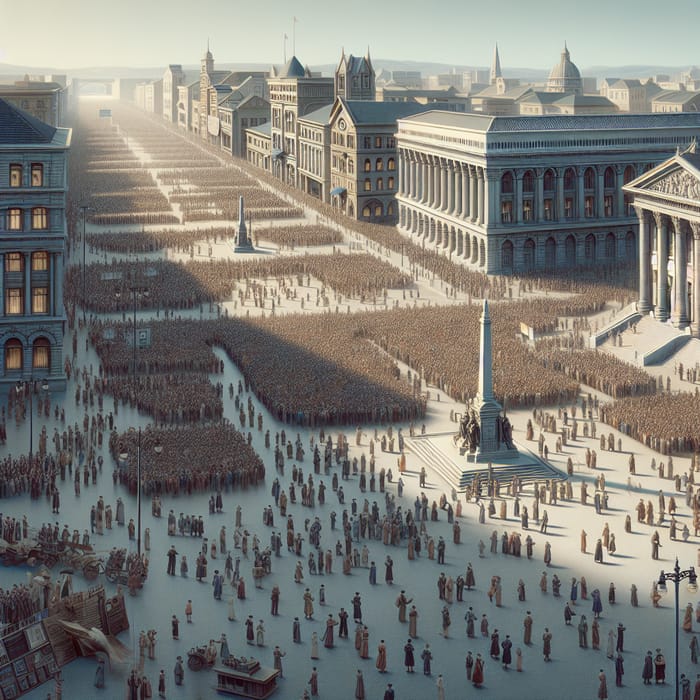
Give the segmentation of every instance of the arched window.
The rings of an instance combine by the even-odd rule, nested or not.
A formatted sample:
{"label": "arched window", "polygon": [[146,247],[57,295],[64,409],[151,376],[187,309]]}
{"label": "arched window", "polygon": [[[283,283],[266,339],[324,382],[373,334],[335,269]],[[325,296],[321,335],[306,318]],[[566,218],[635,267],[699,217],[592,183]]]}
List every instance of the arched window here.
{"label": "arched window", "polygon": [[347,169],[349,174],[354,174],[354,161],[353,159],[349,159],[347,165]]}
{"label": "arched window", "polygon": [[362,216],[367,219],[371,219],[371,209],[369,205],[365,205],[363,208],[362,212]]}
{"label": "arched window", "polygon": [[501,192],[504,194],[513,194],[513,176],[511,172],[507,172],[502,175],[501,181]]}
{"label": "arched window", "polygon": [[383,159],[381,158],[377,158],[376,161],[376,170],[379,171],[383,171]]}
{"label": "arched window", "polygon": [[607,234],[605,242],[605,255],[608,260],[614,260],[616,257],[616,236],[611,232]]}
{"label": "arched window", "polygon": [[509,239],[503,242],[501,249],[501,267],[505,270],[512,270],[513,266],[513,244]]}
{"label": "arched window", "polygon": [[364,191],[370,191],[372,190],[372,186],[371,179],[367,178],[364,181]]}
{"label": "arched window", "polygon": [[383,215],[383,207],[381,203],[376,203],[375,205],[374,212],[374,216],[377,218],[381,218]]}
{"label": "arched window", "polygon": [[545,243],[545,268],[548,270],[553,270],[556,266],[556,242],[553,237],[549,237]]}
{"label": "arched window", "polygon": [[10,339],[5,344],[5,371],[19,370],[23,370],[23,350],[21,342],[16,339]]}
{"label": "arched window", "polygon": [[384,188],[384,183],[383,178],[378,178],[376,184],[376,190],[383,190]]}
{"label": "arched window", "polygon": [[395,159],[393,158],[389,158],[387,162],[387,168],[390,172],[395,170]]}
{"label": "arched window", "polygon": [[555,188],[555,177],[554,172],[550,169],[545,171],[543,178],[543,190],[546,192],[552,192]]}
{"label": "arched window", "polygon": [[395,185],[395,180],[393,176],[389,176],[387,180],[387,189],[392,190],[394,189]]}
{"label": "arched window", "polygon": [[535,254],[536,246],[535,242],[532,238],[528,238],[525,242],[523,251],[524,255],[524,268],[526,272],[534,271],[535,267]]}
{"label": "arched window", "polygon": [[631,182],[635,177],[635,168],[631,165],[629,165],[625,168],[623,178],[624,184]]}
{"label": "arched window", "polygon": [[570,234],[565,241],[565,249],[566,263],[568,267],[572,268],[576,266],[576,241],[574,236]]}
{"label": "arched window", "polygon": [[573,168],[567,168],[565,171],[563,181],[564,179],[564,190],[569,191],[574,190],[576,186],[576,174]]}
{"label": "arched window", "polygon": [[605,171],[604,176],[604,188],[611,189],[615,187],[615,173],[612,167],[608,167]]}
{"label": "arched window", "polygon": [[386,212],[387,216],[394,216],[395,212],[394,203],[390,201],[387,205],[387,210]]}
{"label": "arched window", "polygon": [[371,172],[372,168],[371,163],[371,161],[368,157],[364,162],[364,172]]}
{"label": "arched window", "polygon": [[50,369],[50,342],[45,338],[39,338],[34,341],[32,351],[32,367],[35,369]]}
{"label": "arched window", "polygon": [[594,234],[588,234],[585,239],[584,246],[584,254],[586,261],[590,262],[596,260],[596,240]]}
{"label": "arched window", "polygon": [[595,188],[595,172],[593,168],[590,167],[585,170],[584,175],[584,189],[591,190]]}
{"label": "arched window", "polygon": [[534,192],[534,175],[532,171],[528,169],[523,176],[523,192],[527,194],[528,193],[530,194]]}
{"label": "arched window", "polygon": [[[636,243],[635,236],[634,232],[630,230],[626,233],[625,242],[625,248],[627,261],[630,262],[634,261],[636,258]],[[692,246],[690,246],[689,250],[692,251]],[[692,260],[689,260],[690,264],[692,264]]]}

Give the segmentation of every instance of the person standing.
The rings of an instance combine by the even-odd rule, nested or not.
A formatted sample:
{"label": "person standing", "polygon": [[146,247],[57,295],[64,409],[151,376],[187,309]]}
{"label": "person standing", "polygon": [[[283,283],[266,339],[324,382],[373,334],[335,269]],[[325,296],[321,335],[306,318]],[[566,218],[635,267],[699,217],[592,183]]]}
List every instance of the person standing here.
{"label": "person standing", "polygon": [[271,592],[271,616],[277,616],[278,614],[280,594],[280,589],[278,585],[274,585]]}
{"label": "person standing", "polygon": [[607,700],[608,696],[607,686],[607,682],[605,674],[602,668],[600,670],[598,678],[599,680],[598,696],[597,696],[599,700]]}
{"label": "person standing", "polygon": [[165,674],[164,670],[161,669],[159,676],[158,687],[159,698],[164,698],[166,697]]}
{"label": "person standing", "polygon": [[386,672],[387,664],[387,655],[385,643],[382,638],[378,646],[378,652],[376,662],[376,668],[382,673]]}
{"label": "person standing", "polygon": [[665,684],[665,671],[666,665],[665,658],[661,652],[661,648],[656,648],[656,656],[654,657],[655,675],[655,684]]}
{"label": "person standing", "polygon": [[501,645],[503,651],[501,660],[502,660],[503,667],[506,671],[512,662],[512,654],[511,650],[512,646],[512,642],[507,634]]}
{"label": "person standing", "polygon": [[417,619],[418,615],[417,610],[415,605],[412,605],[409,614],[409,636],[413,638],[417,638]]}
{"label": "person standing", "polygon": [[356,673],[356,677],[355,696],[356,700],[365,700],[365,692],[364,681],[362,672],[359,668]]}
{"label": "person standing", "polygon": [[531,645],[531,640],[533,619],[529,610],[527,613],[523,623],[524,629],[524,645]]}
{"label": "person standing", "polygon": [[444,683],[443,678],[441,673],[437,679],[436,685],[437,689],[437,700],[445,700],[445,694]]}
{"label": "person standing", "polygon": [[408,639],[407,643],[404,646],[404,664],[408,673],[413,673],[414,671],[415,660],[414,659],[414,648],[411,639]]}
{"label": "person standing", "polygon": [[395,700],[395,694],[391,683],[389,683],[384,693],[383,700]]}
{"label": "person standing", "polygon": [[432,652],[430,651],[430,647],[427,642],[421,654],[421,658],[423,662],[423,671],[424,675],[431,675],[431,670]]}
{"label": "person standing", "polygon": [[172,638],[175,640],[179,640],[179,620],[176,615],[172,615],[171,622]]}
{"label": "person standing", "polygon": [[649,650],[645,656],[642,675],[644,685],[651,685],[651,680],[654,675],[654,663],[651,650]]}
{"label": "person standing", "polygon": [[282,657],[286,656],[286,652],[283,652],[280,647],[276,645],[273,651],[273,668],[278,671],[280,678],[283,678]]}
{"label": "person standing", "polygon": [[472,682],[475,687],[479,687],[483,684],[484,680],[484,664],[482,659],[481,654],[477,654],[472,674]]}
{"label": "person standing", "polygon": [[184,676],[184,669],[181,655],[177,657],[174,669],[174,678],[175,684],[179,686],[183,684]]}
{"label": "person standing", "polygon": [[326,628],[323,637],[324,646],[327,648],[334,648],[334,626],[339,623],[333,618],[332,614],[329,614],[326,623]]}
{"label": "person standing", "polygon": [[543,653],[545,661],[551,661],[551,646],[552,634],[547,627],[543,634]]}
{"label": "person standing", "polygon": [[616,687],[622,687],[622,676],[624,675],[623,656],[618,652],[615,662],[616,682]]}
{"label": "person standing", "polygon": [[173,576],[175,575],[175,570],[176,562],[178,554],[174,547],[175,546],[171,546],[167,553],[168,564],[167,567],[167,574]]}
{"label": "person standing", "polygon": [[318,686],[318,673],[316,667],[312,667],[312,671],[308,683],[310,687],[310,691],[311,697],[316,697],[319,695]]}

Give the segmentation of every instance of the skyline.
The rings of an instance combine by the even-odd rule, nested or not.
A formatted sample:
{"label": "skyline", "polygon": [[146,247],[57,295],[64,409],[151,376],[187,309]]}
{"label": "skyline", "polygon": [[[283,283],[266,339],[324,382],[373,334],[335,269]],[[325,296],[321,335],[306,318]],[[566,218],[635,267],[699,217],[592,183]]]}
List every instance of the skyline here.
{"label": "skyline", "polygon": [[[573,60],[579,67],[649,65],[684,67],[700,63],[700,57],[694,51],[694,18],[700,18],[700,10],[694,0],[676,0],[673,14],[690,20],[673,26],[674,41],[662,41],[650,49],[648,36],[658,36],[656,12],[650,0],[639,0],[632,14],[619,4],[590,0],[584,7],[538,0],[527,5],[511,0],[488,6],[467,2],[437,0],[426,13],[424,0],[384,0],[381,4],[368,0],[355,0],[350,11],[340,15],[336,5],[319,5],[313,0],[298,0],[293,4],[272,0],[262,5],[241,5],[233,0],[202,0],[195,8],[183,0],[152,0],[148,3],[124,0],[117,5],[103,0],[65,0],[60,4],[47,0],[29,4],[0,0],[0,11],[4,19],[0,35],[0,63],[67,70],[99,66],[158,67],[172,63],[197,64],[208,43],[217,63],[283,63],[285,33],[288,37],[286,56],[292,56],[294,14],[296,18],[296,55],[305,65],[336,63],[343,47],[347,53],[364,54],[369,46],[372,57],[463,66],[488,66],[497,41],[504,71],[520,68],[548,70],[557,62],[566,41]],[[431,16],[439,13],[444,25],[436,32],[428,22]]]}

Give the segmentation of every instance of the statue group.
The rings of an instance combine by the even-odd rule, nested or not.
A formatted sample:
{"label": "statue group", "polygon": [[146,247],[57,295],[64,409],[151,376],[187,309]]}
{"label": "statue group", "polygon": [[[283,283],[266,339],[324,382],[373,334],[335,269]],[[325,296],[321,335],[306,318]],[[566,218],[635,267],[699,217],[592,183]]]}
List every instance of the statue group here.
{"label": "statue group", "polygon": [[455,444],[458,440],[462,440],[460,447],[471,453],[475,452],[479,445],[480,441],[480,428],[479,417],[477,413],[474,409],[467,409],[462,417],[460,421],[460,428],[459,432],[455,437]]}

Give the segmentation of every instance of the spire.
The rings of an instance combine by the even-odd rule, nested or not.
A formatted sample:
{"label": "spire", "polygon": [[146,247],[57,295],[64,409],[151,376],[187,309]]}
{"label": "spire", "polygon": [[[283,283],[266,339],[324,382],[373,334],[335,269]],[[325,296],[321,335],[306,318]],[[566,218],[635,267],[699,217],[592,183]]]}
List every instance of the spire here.
{"label": "spire", "polygon": [[370,55],[370,48],[368,44],[366,56],[366,60],[369,66],[371,66],[372,65]]}
{"label": "spire", "polygon": [[490,74],[490,84],[494,84],[498,78],[502,77],[501,67],[499,54],[497,42],[495,45],[492,64]]}

